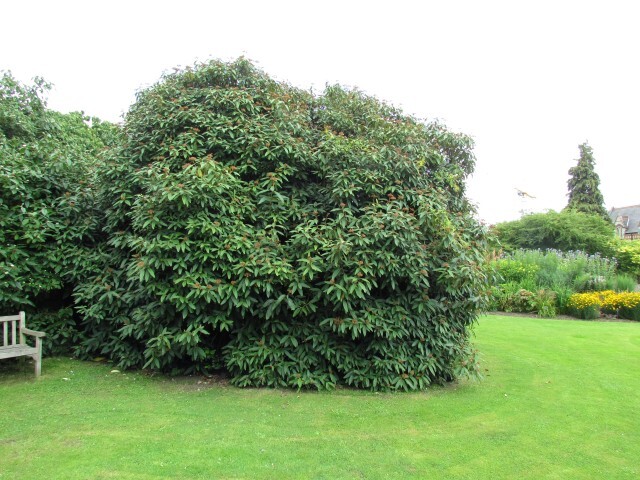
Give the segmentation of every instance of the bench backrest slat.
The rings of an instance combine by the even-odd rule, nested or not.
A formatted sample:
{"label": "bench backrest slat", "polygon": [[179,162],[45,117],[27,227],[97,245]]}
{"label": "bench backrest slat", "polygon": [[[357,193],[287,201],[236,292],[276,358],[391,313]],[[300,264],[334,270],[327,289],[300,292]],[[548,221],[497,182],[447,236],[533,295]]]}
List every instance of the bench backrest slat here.
{"label": "bench backrest slat", "polygon": [[[23,329],[26,328],[25,319],[25,313],[22,311],[20,311],[19,314],[20,327],[19,334],[19,340],[20,344],[25,344],[25,337],[23,333]],[[15,331],[14,334],[14,339],[16,338],[15,335]]]}
{"label": "bench backrest slat", "polygon": [[0,317],[0,323],[2,323],[2,346],[6,347],[9,346],[13,346],[19,343],[23,345],[24,341],[22,331],[24,320],[23,315],[13,315],[11,316],[4,316]]}

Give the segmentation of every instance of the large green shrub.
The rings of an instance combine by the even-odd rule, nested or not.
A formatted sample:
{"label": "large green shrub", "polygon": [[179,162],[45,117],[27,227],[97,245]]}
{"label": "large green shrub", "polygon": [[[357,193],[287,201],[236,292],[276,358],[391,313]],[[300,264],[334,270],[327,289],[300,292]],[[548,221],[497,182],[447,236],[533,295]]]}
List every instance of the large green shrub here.
{"label": "large green shrub", "polygon": [[92,244],[99,229],[94,180],[99,164],[98,155],[108,141],[112,141],[115,127],[93,119],[93,126],[81,113],[63,114],[46,109],[44,97],[49,85],[38,79],[31,85],[23,85],[6,72],[0,80],[0,312],[15,313],[19,310],[33,311],[52,319],[66,318],[63,323],[57,320],[48,325],[45,321],[38,325],[50,334],[47,347],[54,351],[63,344],[56,344],[56,339],[64,337],[57,327],[65,323],[65,336],[72,321],[70,310],[57,314],[58,309],[70,306],[75,273],[84,270],[81,261]]}
{"label": "large green shrub", "polygon": [[581,251],[592,254],[598,253],[606,257],[615,257],[616,251],[612,223],[597,214],[591,214],[570,210],[565,210],[559,213],[554,211],[525,215],[521,219],[497,224],[493,230],[503,248],[508,251],[513,251],[517,249],[554,249],[566,252],[573,251]]}
{"label": "large green shrub", "polygon": [[243,59],[231,64],[214,62],[170,75],[140,95],[126,118],[125,139],[101,174],[108,241],[93,251],[94,275],[75,290],[80,310],[92,335],[82,346],[82,353],[107,355],[123,367],[147,366],[169,372],[227,368],[235,384],[329,388],[339,383],[371,389],[419,389],[475,370],[474,352],[469,343],[470,330],[487,291],[487,272],[484,265],[485,231],[475,220],[463,190],[474,163],[471,140],[436,123],[425,124],[359,92],[330,86],[320,98],[273,80]]}

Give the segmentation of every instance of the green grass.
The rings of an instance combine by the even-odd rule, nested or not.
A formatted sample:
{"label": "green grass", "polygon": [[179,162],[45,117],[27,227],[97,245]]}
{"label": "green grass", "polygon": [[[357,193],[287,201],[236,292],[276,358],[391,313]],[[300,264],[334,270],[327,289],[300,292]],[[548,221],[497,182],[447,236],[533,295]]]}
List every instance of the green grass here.
{"label": "green grass", "polygon": [[198,378],[152,378],[136,373],[111,373],[108,366],[59,358],[45,360],[42,377],[35,381],[30,364],[0,362],[0,479],[340,479],[422,479],[426,478],[549,479],[639,478],[640,468],[640,323],[609,323],[486,316],[478,322],[476,343],[483,355],[484,380],[464,382],[418,394],[378,394],[345,390],[326,393],[239,389],[219,384],[198,384]]}

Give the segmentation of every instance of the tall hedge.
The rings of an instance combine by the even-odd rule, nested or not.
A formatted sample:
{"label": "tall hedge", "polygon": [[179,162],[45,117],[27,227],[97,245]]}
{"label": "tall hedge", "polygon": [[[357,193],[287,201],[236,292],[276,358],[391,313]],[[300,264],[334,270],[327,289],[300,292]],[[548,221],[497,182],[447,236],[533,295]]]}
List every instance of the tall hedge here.
{"label": "tall hedge", "polygon": [[95,181],[101,151],[109,143],[115,141],[117,128],[110,124],[87,118],[81,113],[60,114],[47,108],[45,98],[49,85],[40,78],[29,84],[18,82],[9,72],[0,76],[0,315],[25,310],[29,313],[29,326],[45,330],[48,335],[45,344],[45,352],[58,352],[71,347],[80,338],[70,307],[74,304],[71,297],[77,274],[85,269],[81,259],[88,257],[83,253],[93,246],[100,233]]}
{"label": "tall hedge", "polygon": [[81,348],[84,355],[108,355],[122,367],[146,367],[176,372],[225,368],[236,385],[329,388],[342,384],[371,389],[418,389],[476,371],[476,360],[468,337],[488,287],[484,263],[485,233],[465,196],[465,179],[473,170],[472,140],[437,123],[426,124],[360,92],[332,86],[318,97],[270,78],[244,59],[229,64],[213,62],[165,76],[159,83],[141,93],[125,119],[125,143],[116,149],[101,177],[107,241],[93,252],[94,274],[75,290],[80,311],[92,336]]}

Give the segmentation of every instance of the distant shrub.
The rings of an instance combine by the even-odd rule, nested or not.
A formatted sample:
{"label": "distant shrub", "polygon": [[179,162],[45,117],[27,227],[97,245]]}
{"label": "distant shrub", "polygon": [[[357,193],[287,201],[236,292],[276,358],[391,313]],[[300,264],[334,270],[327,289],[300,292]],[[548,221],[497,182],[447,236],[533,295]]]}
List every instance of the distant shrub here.
{"label": "distant shrub", "polygon": [[566,285],[558,284],[550,287],[549,290],[555,293],[556,297],[555,306],[556,304],[556,312],[559,313],[563,313],[563,314],[568,312],[567,305],[571,296],[575,293],[573,289]]}
{"label": "distant shrub", "polygon": [[555,249],[565,252],[579,250],[593,254],[598,253],[607,257],[615,256],[615,244],[613,234],[613,226],[611,222],[597,214],[589,214],[568,210],[570,211],[540,213],[525,215],[521,219],[497,224],[494,228],[494,232],[505,249],[509,250],[524,249]]}
{"label": "distant shrub", "polygon": [[489,308],[495,310],[507,312],[530,313],[536,313],[539,317],[550,318],[555,316],[557,312],[555,304],[556,300],[556,294],[552,290],[544,289],[531,289],[521,288],[521,284],[510,282],[492,287],[492,291],[491,302]]}
{"label": "distant shrub", "polygon": [[545,318],[552,318],[556,316],[556,299],[557,295],[554,291],[546,289],[540,289],[533,295],[530,301],[538,315],[539,316]]}
{"label": "distant shrub", "polygon": [[610,290],[614,290],[620,292],[625,291],[630,292],[634,292],[637,286],[636,279],[632,276],[625,274],[621,274],[609,278],[606,282],[606,289]]}
{"label": "distant shrub", "polygon": [[573,283],[573,287],[576,292],[589,292],[601,290],[605,289],[607,285],[607,279],[603,277],[594,276],[586,272],[579,275],[574,279]]}
{"label": "distant shrub", "polygon": [[640,241],[620,241],[616,251],[616,256],[619,266],[619,272],[627,273],[636,279],[640,279]]}
{"label": "distant shrub", "polygon": [[535,279],[536,274],[539,269],[538,265],[524,263],[521,261],[506,257],[498,260],[496,266],[497,270],[501,276],[504,282],[521,282],[528,279],[531,280]]}
{"label": "distant shrub", "polygon": [[491,306],[490,308],[501,311],[508,312],[526,312],[530,311],[530,306],[528,302],[526,302],[527,295],[521,295],[521,292],[529,292],[526,290],[521,288],[519,284],[514,282],[509,282],[496,286],[492,287]]}

